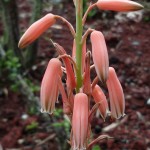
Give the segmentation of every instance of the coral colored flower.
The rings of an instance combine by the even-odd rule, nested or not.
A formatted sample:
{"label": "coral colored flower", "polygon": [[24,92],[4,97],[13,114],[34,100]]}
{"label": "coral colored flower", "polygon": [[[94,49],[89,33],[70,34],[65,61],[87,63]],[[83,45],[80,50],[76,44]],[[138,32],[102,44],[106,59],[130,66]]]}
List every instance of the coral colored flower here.
{"label": "coral colored flower", "polygon": [[127,11],[136,11],[144,8],[143,7],[141,4],[140,4],[133,1],[127,0],[98,0],[98,2],[96,4],[99,9],[104,10],[120,11],[126,12]]}
{"label": "coral colored flower", "polygon": [[95,67],[96,71],[97,74],[101,82],[105,83],[107,79],[108,75],[109,64],[108,55],[107,49],[104,37],[102,33],[98,31],[93,31],[91,34],[92,51],[92,54]]}
{"label": "coral colored flower", "polygon": [[18,46],[19,48],[23,48],[27,46],[33,42],[35,40],[45,31],[51,26],[55,23],[56,19],[55,21],[55,17],[54,15],[49,13],[49,14],[46,15],[42,18],[32,24],[23,35],[20,40]]}
{"label": "coral colored flower", "polygon": [[41,102],[41,111],[44,112],[52,114],[55,108],[55,102],[57,101],[59,86],[59,78],[62,76],[61,63],[57,58],[54,58],[50,60],[46,70],[42,81],[40,94]]}
{"label": "coral colored flower", "polygon": [[109,68],[109,75],[108,79],[106,83],[108,88],[110,100],[111,114],[111,116],[117,119],[121,117],[122,116],[124,116],[125,106],[125,101],[122,87],[118,79],[115,71],[114,68],[110,67]]}
{"label": "coral colored flower", "polygon": [[74,102],[74,106],[72,119],[72,123],[73,139],[73,149],[75,150],[79,150],[77,149],[81,150],[86,148],[86,142],[88,134],[88,98],[86,94],[82,93],[79,93],[75,95]]}
{"label": "coral colored flower", "polygon": [[103,119],[105,120],[106,117],[109,109],[108,108],[108,103],[106,97],[101,89],[97,84],[92,91],[92,95],[94,99],[94,100],[96,103],[100,103],[99,108],[100,113]]}

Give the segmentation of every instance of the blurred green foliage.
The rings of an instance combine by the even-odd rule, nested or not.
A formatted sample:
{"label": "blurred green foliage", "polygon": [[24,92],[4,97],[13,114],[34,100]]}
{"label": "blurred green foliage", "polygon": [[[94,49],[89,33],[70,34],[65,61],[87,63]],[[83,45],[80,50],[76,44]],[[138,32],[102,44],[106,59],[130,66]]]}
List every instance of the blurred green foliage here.
{"label": "blurred green foliage", "polygon": [[100,150],[102,149],[98,146],[100,145],[94,145],[92,149],[93,150]]}
{"label": "blurred green foliage", "polygon": [[34,121],[32,123],[26,126],[25,130],[28,131],[34,130],[38,128],[39,125],[38,122]]}
{"label": "blurred green foliage", "polygon": [[[97,11],[98,10],[94,9],[90,11],[87,17],[87,19],[92,17],[96,15]],[[83,12],[85,13],[88,8],[89,5],[87,5],[88,0],[83,0]]]}
{"label": "blurred green foliage", "polygon": [[61,118],[63,115],[63,110],[61,109],[56,109],[54,112],[54,117],[59,120],[61,120],[52,124],[53,127],[59,129],[57,128],[62,129],[63,129],[67,135],[67,138],[69,136],[70,132],[70,126],[71,128],[70,124],[69,120],[68,120],[64,117],[65,118]]}
{"label": "blurred green foliage", "polygon": [[[12,50],[8,50],[8,52],[7,50],[3,57],[1,57],[0,62],[0,71],[1,69],[0,74],[1,80],[2,82],[0,83],[6,85],[7,83],[10,85],[8,85],[12,91],[17,92],[20,88],[20,81],[18,79],[18,75],[20,75],[21,71],[21,65],[19,61],[18,57],[15,56],[13,51]],[[23,79],[26,83],[30,89],[32,91],[30,92],[35,92],[39,91],[40,87],[34,84],[33,83],[30,79],[24,76]]]}

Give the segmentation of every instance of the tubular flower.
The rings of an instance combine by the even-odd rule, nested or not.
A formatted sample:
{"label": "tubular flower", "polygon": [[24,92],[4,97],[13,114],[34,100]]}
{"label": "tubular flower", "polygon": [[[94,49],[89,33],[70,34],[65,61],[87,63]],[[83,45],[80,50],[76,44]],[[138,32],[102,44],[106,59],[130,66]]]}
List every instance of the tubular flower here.
{"label": "tubular flower", "polygon": [[18,46],[20,48],[24,48],[30,44],[35,40],[45,31],[51,26],[55,23],[56,19],[55,21],[55,17],[54,15],[49,13],[49,14],[46,15],[42,18],[37,21],[31,25],[23,35],[20,40]]}
{"label": "tubular flower", "polygon": [[101,82],[105,83],[107,79],[108,75],[109,64],[108,55],[107,49],[104,37],[102,33],[98,31],[93,31],[91,34],[92,51],[92,54],[95,67],[96,71],[97,74]]}
{"label": "tubular flower", "polygon": [[43,112],[52,114],[55,108],[55,102],[57,101],[59,86],[59,78],[62,76],[61,63],[57,58],[54,58],[50,60],[44,75],[41,85],[40,97],[41,99],[41,108],[42,106],[41,111]]}
{"label": "tubular flower", "polygon": [[144,8],[143,7],[141,4],[140,4],[133,1],[127,0],[98,0],[98,2],[96,4],[99,9],[105,10],[120,11],[126,12],[129,11],[136,11]]}
{"label": "tubular flower", "polygon": [[112,117],[117,119],[121,117],[122,116],[124,116],[125,106],[125,101],[122,87],[118,79],[115,71],[114,68],[110,67],[109,68],[109,75],[108,79],[106,83],[108,88],[110,100],[111,114]]}
{"label": "tubular flower", "polygon": [[97,84],[92,91],[92,95],[94,99],[94,100],[96,103],[100,103],[99,108],[100,113],[103,119],[105,120],[106,117],[108,112],[108,104],[106,98],[106,97],[101,89]]}
{"label": "tubular flower", "polygon": [[76,150],[82,150],[86,148],[86,142],[88,134],[88,98],[86,94],[82,93],[78,93],[77,95],[76,93],[74,100],[74,104],[72,120],[72,124],[73,138],[73,149]]}

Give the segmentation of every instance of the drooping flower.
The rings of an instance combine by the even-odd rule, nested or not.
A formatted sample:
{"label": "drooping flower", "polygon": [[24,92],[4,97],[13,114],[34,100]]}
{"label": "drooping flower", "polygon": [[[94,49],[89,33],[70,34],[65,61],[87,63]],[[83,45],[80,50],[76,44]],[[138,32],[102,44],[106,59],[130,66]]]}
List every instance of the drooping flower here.
{"label": "drooping flower", "polygon": [[91,34],[92,51],[92,54],[95,67],[96,71],[97,74],[101,82],[105,83],[107,79],[108,75],[109,64],[108,55],[107,49],[104,37],[102,33],[98,31],[93,31]]}
{"label": "drooping flower", "polygon": [[78,150],[78,149],[82,150],[86,148],[86,142],[88,134],[88,98],[86,94],[82,93],[78,93],[77,95],[76,93],[74,100],[74,104],[72,120],[72,124],[73,138],[73,148],[74,150]]}
{"label": "drooping flower", "polygon": [[108,88],[110,101],[111,112],[111,116],[114,118],[119,119],[120,117],[126,115],[124,114],[125,108],[125,102],[123,90],[121,85],[118,79],[115,71],[113,67],[109,67],[109,75],[108,79],[106,83]]}
{"label": "drooping flower", "polygon": [[42,80],[41,87],[40,95],[41,101],[41,111],[44,112],[52,114],[55,108],[55,102],[57,101],[59,89],[59,78],[61,78],[62,74],[61,66],[61,62],[56,58],[54,58],[49,61],[49,62],[43,78]]}
{"label": "drooping flower", "polygon": [[94,99],[94,100],[96,103],[100,103],[99,108],[100,113],[103,119],[105,120],[106,117],[109,109],[108,108],[108,103],[106,97],[101,89],[98,85],[95,85],[94,89],[92,91],[92,95]]}
{"label": "drooping flower", "polygon": [[51,26],[55,23],[56,19],[55,20],[55,15],[54,15],[50,13],[46,15],[42,18],[32,24],[23,35],[20,40],[18,46],[20,48],[24,48],[30,44],[34,41],[45,31]]}
{"label": "drooping flower", "polygon": [[129,11],[136,11],[144,8],[143,7],[141,4],[140,4],[136,2],[128,0],[98,0],[96,4],[99,9],[104,10],[120,11],[126,12]]}

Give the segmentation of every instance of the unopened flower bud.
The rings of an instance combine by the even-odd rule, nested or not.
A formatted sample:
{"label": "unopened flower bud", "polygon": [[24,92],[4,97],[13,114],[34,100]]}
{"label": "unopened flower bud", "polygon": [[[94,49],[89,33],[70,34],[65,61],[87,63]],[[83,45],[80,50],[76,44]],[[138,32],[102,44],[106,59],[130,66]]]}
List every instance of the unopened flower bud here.
{"label": "unopened flower bud", "polygon": [[107,49],[104,37],[102,33],[98,31],[93,31],[91,34],[92,51],[92,54],[95,67],[96,71],[97,74],[101,82],[104,83],[106,82],[108,75],[109,64],[108,55]]}
{"label": "unopened flower bud", "polygon": [[56,19],[55,21],[55,17],[54,15],[49,13],[49,14],[46,15],[42,18],[32,24],[23,35],[20,40],[18,46],[20,48],[24,48],[30,44],[34,41],[45,31],[51,26],[55,23]]}
{"label": "unopened flower bud", "polygon": [[94,100],[96,103],[100,103],[99,108],[100,113],[103,119],[105,120],[106,117],[108,112],[108,103],[106,97],[101,89],[98,85],[95,85],[94,89],[92,91],[92,95],[94,99]]}
{"label": "unopened flower bud", "polygon": [[99,9],[104,10],[120,11],[126,12],[129,11],[136,11],[144,8],[143,7],[141,4],[140,4],[133,1],[127,0],[98,0],[98,2],[96,4]]}

